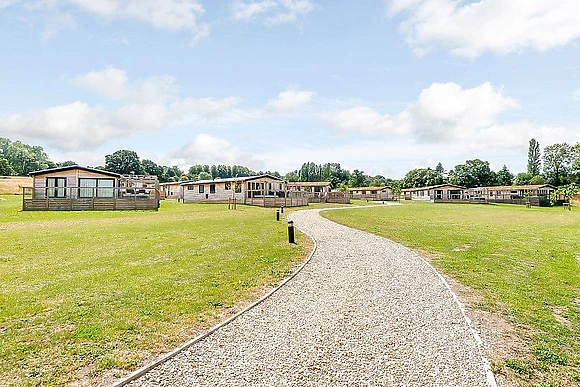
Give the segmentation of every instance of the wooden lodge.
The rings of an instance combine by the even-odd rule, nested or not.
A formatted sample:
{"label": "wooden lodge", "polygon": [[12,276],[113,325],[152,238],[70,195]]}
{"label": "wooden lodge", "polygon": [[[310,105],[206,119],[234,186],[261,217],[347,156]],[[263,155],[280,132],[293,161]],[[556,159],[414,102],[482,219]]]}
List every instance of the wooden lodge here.
{"label": "wooden lodge", "polygon": [[347,193],[332,191],[332,184],[329,182],[287,182],[288,192],[307,192],[309,202],[318,203],[332,203],[349,204],[351,195]]}
{"label": "wooden lodge", "polygon": [[31,173],[33,187],[23,187],[23,210],[45,210],[68,211],[91,210],[138,210],[159,209],[159,188],[157,176],[124,176],[116,173],[75,165],[32,172]]}
{"label": "wooden lodge", "polygon": [[441,202],[470,202],[469,198],[466,193],[466,188],[462,186],[450,184],[440,184],[432,186],[413,188],[402,189],[401,192],[405,200],[420,201],[427,201],[436,203]]}
{"label": "wooden lodge", "polygon": [[179,200],[183,198],[183,188],[181,184],[183,182],[168,182],[159,184],[160,190],[160,194],[162,199],[168,198],[175,199]]}
{"label": "wooden lodge", "polygon": [[234,200],[240,204],[253,205],[267,207],[278,207],[283,206],[287,207],[302,206],[308,205],[308,193],[303,191],[289,191],[286,182],[282,179],[270,175],[266,175],[210,180],[204,180],[181,183],[183,195],[183,202],[208,203],[228,203]]}
{"label": "wooden lodge", "polygon": [[542,185],[494,186],[469,188],[466,193],[471,200],[478,198],[483,201],[495,203],[528,204],[534,206],[550,206],[550,194],[558,189],[550,184],[544,184]]}
{"label": "wooden lodge", "polygon": [[388,186],[383,186],[379,187],[363,187],[349,188],[349,192],[352,196],[353,199],[358,199],[362,200],[373,201],[394,200],[394,196],[392,191],[392,187]]}

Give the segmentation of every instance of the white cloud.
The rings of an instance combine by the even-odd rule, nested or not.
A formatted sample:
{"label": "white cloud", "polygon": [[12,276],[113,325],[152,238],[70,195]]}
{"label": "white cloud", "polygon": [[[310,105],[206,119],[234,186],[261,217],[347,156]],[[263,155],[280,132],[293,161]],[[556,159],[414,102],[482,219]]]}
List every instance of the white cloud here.
{"label": "white cloud", "polygon": [[499,114],[507,109],[518,107],[518,103],[514,99],[502,96],[501,89],[496,91],[490,83],[485,83],[471,89],[463,89],[457,84],[451,82],[446,84],[435,83],[421,92],[417,101],[410,109],[409,113],[413,118],[420,141],[433,142],[441,142],[460,137],[470,137],[476,130],[493,125]]}
{"label": "white cloud", "polygon": [[464,137],[468,137],[478,130],[492,125],[500,113],[509,108],[517,107],[518,103],[514,99],[502,96],[501,89],[496,91],[489,82],[470,89],[463,89],[455,83],[434,83],[428,88],[422,90],[416,102],[393,117],[388,114],[382,114],[369,107],[361,106],[329,113],[323,113],[322,117],[330,127],[344,131],[359,132],[366,135],[398,135],[415,134],[421,142],[441,142]]}
{"label": "white cloud", "polygon": [[233,18],[240,21],[252,21],[262,17],[263,23],[270,25],[298,22],[299,18],[303,17],[315,9],[315,7],[311,0],[264,0],[247,2],[243,0],[234,0],[232,4]]}
{"label": "white cloud", "polygon": [[409,133],[411,129],[410,118],[407,111],[400,113],[397,118],[393,118],[387,114],[384,115],[369,107],[361,106],[334,112],[324,112],[320,117],[326,121],[328,126],[341,131],[352,132],[359,132],[365,135],[376,135],[380,134],[389,135],[400,135]]}
{"label": "white cloud", "polygon": [[[211,26],[198,20],[205,11],[199,0],[70,0],[39,0],[39,1],[24,4],[27,10],[34,11],[42,10],[55,12],[55,16],[49,17],[48,26],[42,34],[42,39],[47,40],[53,37],[58,30],[76,28],[76,22],[68,12],[60,14],[59,10],[66,8],[71,11],[71,6],[99,17],[111,20],[119,19],[134,20],[151,25],[155,28],[177,32],[188,31],[193,35],[189,45],[194,46],[209,36]],[[4,0],[0,0],[0,7],[9,5],[14,2]],[[55,20],[50,19],[60,19],[60,24]],[[65,20],[62,15],[67,15]]]}
{"label": "white cloud", "polygon": [[391,17],[404,12],[408,18],[400,24],[400,31],[405,35],[408,42],[417,54],[421,55],[437,47],[449,49],[455,56],[476,57],[486,52],[503,53],[519,52],[526,49],[530,49],[542,52],[571,43],[580,36],[580,14],[577,0],[490,0],[482,1],[432,0],[386,0],[386,15]]}
{"label": "white cloud", "polygon": [[547,145],[558,142],[564,142],[575,143],[580,141],[580,132],[563,127],[559,127],[539,126],[527,121],[503,124],[497,124],[484,129],[479,134],[478,139],[491,148],[506,149],[527,149],[530,139],[534,138],[541,144]]}
{"label": "white cloud", "polygon": [[15,136],[33,140],[41,139],[56,149],[69,151],[102,145],[112,139],[124,137],[140,131],[155,131],[168,129],[177,126],[187,126],[210,125],[219,117],[227,113],[242,101],[239,97],[228,97],[220,99],[208,98],[180,98],[174,79],[168,76],[151,77],[137,82],[130,82],[125,72],[113,67],[109,67],[101,71],[95,71],[72,79],[76,83],[88,87],[101,95],[121,103],[117,108],[111,109],[100,106],[91,106],[79,101],[67,104],[20,114],[8,114],[0,115],[0,132]]}
{"label": "white cloud", "polygon": [[273,1],[269,0],[246,3],[242,0],[235,0],[232,5],[234,19],[238,20],[249,21],[275,7],[277,7],[277,3]]}
{"label": "white cloud", "polygon": [[268,105],[272,110],[280,112],[285,112],[297,109],[309,103],[314,95],[314,92],[308,91],[287,90],[287,91],[280,92],[277,99],[268,101]]}
{"label": "white cloud", "polygon": [[0,10],[7,7],[20,1],[21,0],[0,0]]}
{"label": "white cloud", "polygon": [[53,38],[59,31],[66,30],[75,30],[78,28],[78,24],[74,17],[70,13],[57,13],[49,17],[47,22],[47,26],[41,34],[41,41],[46,42]]}
{"label": "white cloud", "polygon": [[182,165],[205,164],[225,164],[229,165],[240,164],[247,166],[251,168],[259,169],[263,167],[263,160],[258,159],[251,155],[241,153],[238,147],[233,145],[225,139],[219,138],[205,133],[201,133],[191,142],[174,152],[173,155],[176,159],[178,164]]}

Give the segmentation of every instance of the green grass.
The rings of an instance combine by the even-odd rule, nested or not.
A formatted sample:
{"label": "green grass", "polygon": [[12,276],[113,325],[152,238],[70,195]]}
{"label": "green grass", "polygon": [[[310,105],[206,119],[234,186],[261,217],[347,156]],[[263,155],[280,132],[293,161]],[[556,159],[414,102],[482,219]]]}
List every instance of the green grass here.
{"label": "green grass", "polygon": [[560,208],[527,208],[515,205],[473,205],[414,203],[402,203],[404,205],[353,210],[323,212],[323,216],[338,222],[383,236],[419,251],[430,258],[437,268],[473,290],[479,300],[473,307],[498,313],[516,328],[518,333],[528,346],[528,352],[515,359],[495,359],[495,369],[507,373],[523,386],[546,385],[568,386],[578,385],[580,375],[580,209],[569,212]]}
{"label": "green grass", "polygon": [[213,324],[241,300],[250,298],[284,278],[307,253],[307,239],[297,234],[297,245],[287,244],[285,222],[275,222],[274,210],[243,206],[232,212],[226,205],[184,204],[163,200],[160,211],[61,212],[20,212],[20,196],[0,196],[0,385],[62,385],[80,378],[92,384],[107,371],[136,369],[151,354],[166,351],[196,335],[199,329]]}

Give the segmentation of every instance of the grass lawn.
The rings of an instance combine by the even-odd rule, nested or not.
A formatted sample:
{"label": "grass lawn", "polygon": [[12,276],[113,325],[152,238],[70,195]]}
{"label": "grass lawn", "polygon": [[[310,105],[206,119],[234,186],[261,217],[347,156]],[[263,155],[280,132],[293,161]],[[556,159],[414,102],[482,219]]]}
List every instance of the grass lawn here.
{"label": "grass lawn", "polygon": [[20,212],[21,197],[0,195],[0,385],[60,385],[80,379],[93,385],[105,375],[116,375],[139,367],[154,354],[169,350],[196,335],[200,329],[212,325],[221,317],[231,312],[236,303],[254,296],[289,274],[297,262],[301,262],[309,250],[307,239],[299,234],[296,245],[288,245],[285,222],[276,222],[273,209],[243,206],[234,211],[223,205],[184,204],[165,200],[158,211],[62,212]]}
{"label": "grass lawn", "polygon": [[322,212],[323,216],[343,224],[386,237],[421,252],[428,257],[437,268],[462,284],[470,287],[479,301],[470,307],[499,314],[513,326],[526,345],[525,351],[512,357],[493,359],[494,372],[503,374],[517,386],[576,386],[580,384],[580,207],[566,212],[562,207],[529,209],[516,205],[472,205],[417,203],[402,203],[404,205],[352,210]]}

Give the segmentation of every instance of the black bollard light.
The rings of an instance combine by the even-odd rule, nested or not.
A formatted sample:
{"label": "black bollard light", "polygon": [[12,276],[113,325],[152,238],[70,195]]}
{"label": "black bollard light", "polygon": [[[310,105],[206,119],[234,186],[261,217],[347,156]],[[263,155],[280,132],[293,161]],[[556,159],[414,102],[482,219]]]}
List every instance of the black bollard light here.
{"label": "black bollard light", "polygon": [[288,221],[288,242],[294,245],[295,241],[294,226],[294,222],[292,221]]}
{"label": "black bollard light", "polygon": [[284,206],[283,204],[280,208],[282,214],[283,212],[284,214]]}
{"label": "black bollard light", "polygon": [[276,221],[279,221],[280,219],[280,211],[278,210],[276,210]]}

